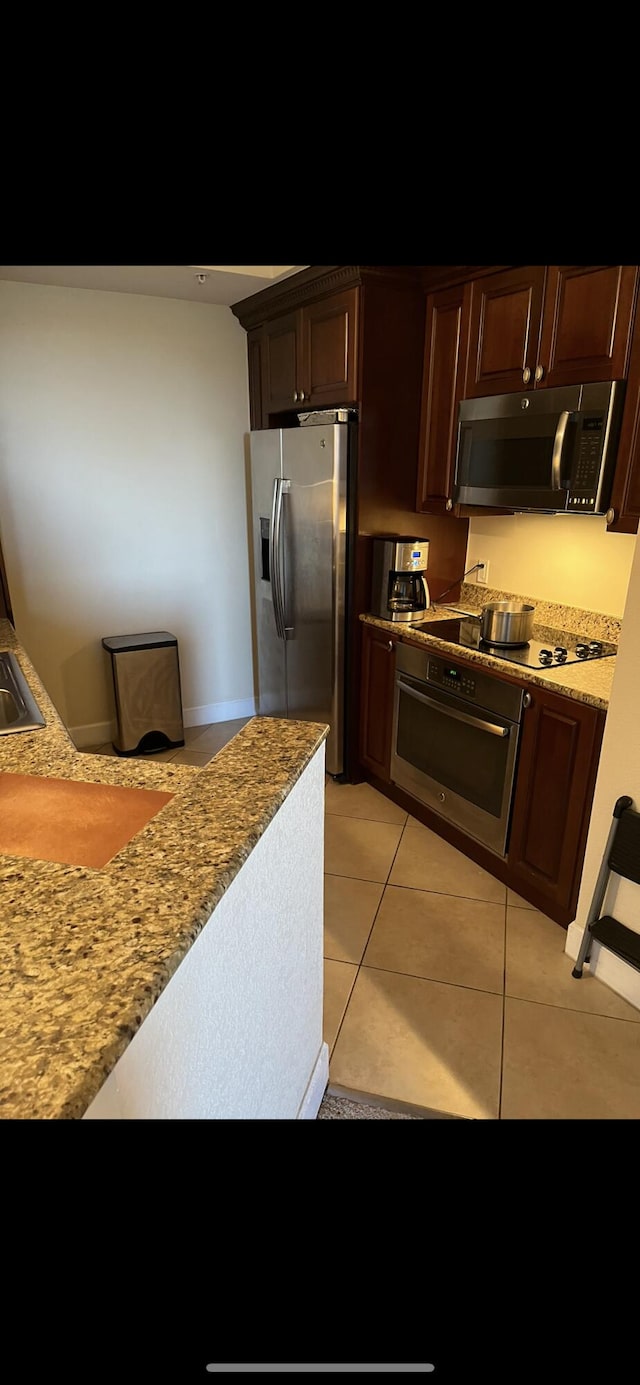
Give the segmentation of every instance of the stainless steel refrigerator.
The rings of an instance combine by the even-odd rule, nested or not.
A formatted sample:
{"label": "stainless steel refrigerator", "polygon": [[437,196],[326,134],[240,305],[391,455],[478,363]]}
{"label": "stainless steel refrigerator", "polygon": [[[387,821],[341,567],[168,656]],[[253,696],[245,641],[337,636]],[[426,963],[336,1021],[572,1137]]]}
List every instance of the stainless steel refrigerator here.
{"label": "stainless steel refrigerator", "polygon": [[253,589],[259,714],[328,723],[330,730],[326,746],[326,771],[337,777],[345,768],[345,688],[347,673],[345,654],[345,616],[348,598],[351,518],[350,495],[355,422],[332,422],[331,412],[304,426],[250,432],[251,505],[253,521]]}

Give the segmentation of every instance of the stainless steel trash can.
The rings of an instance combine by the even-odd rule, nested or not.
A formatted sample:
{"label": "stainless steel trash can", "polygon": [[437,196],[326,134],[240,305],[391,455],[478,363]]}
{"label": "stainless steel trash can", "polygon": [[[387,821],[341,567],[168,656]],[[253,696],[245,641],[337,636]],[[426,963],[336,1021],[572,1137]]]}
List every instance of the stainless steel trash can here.
{"label": "stainless steel trash can", "polygon": [[112,743],[117,755],[147,754],[185,745],[177,638],[168,631],[159,631],[139,634],[104,637],[101,642],[110,657],[117,721],[116,736]]}

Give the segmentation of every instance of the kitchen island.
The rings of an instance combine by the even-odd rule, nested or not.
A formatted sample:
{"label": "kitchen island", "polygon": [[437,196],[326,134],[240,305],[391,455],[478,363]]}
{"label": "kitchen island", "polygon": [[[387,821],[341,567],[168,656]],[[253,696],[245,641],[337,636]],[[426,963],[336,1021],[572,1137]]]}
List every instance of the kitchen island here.
{"label": "kitchen island", "polygon": [[44,729],[0,736],[0,773],[160,791],[173,797],[100,870],[22,855],[0,855],[1,1036],[0,1110],[4,1118],[135,1118],[292,1119],[315,1115],[327,1081],[328,1056],[322,1041],[322,902],[324,758],[325,725],[255,717],[205,768],[81,753],[73,743],[9,622],[0,620],[0,649],[13,650],[47,724]]}

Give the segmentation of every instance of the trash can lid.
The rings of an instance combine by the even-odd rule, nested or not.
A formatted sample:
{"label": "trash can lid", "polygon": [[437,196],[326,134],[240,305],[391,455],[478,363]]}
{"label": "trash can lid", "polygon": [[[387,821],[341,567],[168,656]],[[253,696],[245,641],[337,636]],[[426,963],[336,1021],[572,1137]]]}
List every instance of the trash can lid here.
{"label": "trash can lid", "polygon": [[103,647],[111,652],[139,650],[151,647],[157,647],[177,645],[177,638],[167,630],[154,632],[108,637],[103,637],[102,642]]}

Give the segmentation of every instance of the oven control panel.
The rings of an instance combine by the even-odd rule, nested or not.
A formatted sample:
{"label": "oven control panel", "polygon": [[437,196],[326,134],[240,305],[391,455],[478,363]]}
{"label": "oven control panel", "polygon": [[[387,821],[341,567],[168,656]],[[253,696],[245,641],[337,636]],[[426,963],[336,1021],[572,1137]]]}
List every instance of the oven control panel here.
{"label": "oven control panel", "polygon": [[430,660],[428,664],[428,679],[454,691],[473,698],[476,692],[476,679],[455,665]]}
{"label": "oven control panel", "polygon": [[440,653],[436,655],[402,641],[396,648],[396,683],[402,684],[403,679],[409,678],[415,690],[428,694],[431,687],[433,698],[459,699],[459,704],[472,704],[475,710],[482,708],[517,723],[521,719],[524,687],[483,671],[468,663],[449,660]]}

